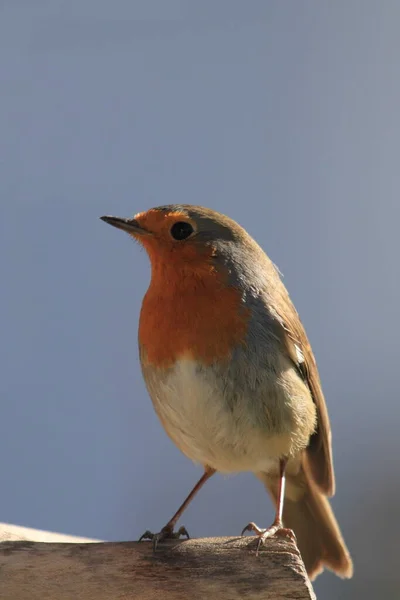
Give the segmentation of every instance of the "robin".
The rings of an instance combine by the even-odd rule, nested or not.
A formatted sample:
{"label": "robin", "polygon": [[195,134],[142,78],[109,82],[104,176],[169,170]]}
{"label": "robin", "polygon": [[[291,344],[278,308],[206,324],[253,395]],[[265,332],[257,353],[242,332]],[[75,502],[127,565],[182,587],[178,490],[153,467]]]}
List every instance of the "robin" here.
{"label": "robin", "polygon": [[142,537],[153,538],[155,544],[165,538],[188,534],[182,526],[176,534],[173,527],[198,491],[213,474],[251,471],[264,483],[276,507],[275,519],[271,527],[263,529],[250,522],[243,531],[252,531],[259,537],[258,546],[274,534],[295,535],[309,576],[312,580],[326,567],[342,577],[351,577],[353,570],[351,558],[328,500],[335,492],[330,423],[314,356],[303,326],[274,265],[261,248],[245,230],[230,218],[204,207],[188,205],[166,205],[142,212],[130,219],[102,216],[102,220],[128,233],[144,247],[151,261],[151,282],[143,300],[139,325],[139,348],[142,373],[156,412],[169,437],[186,456],[204,467],[204,474],[166,526],[156,536],[147,531]]}

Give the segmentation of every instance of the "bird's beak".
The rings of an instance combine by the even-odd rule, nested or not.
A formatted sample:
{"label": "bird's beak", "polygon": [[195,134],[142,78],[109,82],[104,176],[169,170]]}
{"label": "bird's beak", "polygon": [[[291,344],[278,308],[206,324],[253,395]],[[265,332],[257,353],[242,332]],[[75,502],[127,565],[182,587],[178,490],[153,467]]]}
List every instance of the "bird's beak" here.
{"label": "bird's beak", "polygon": [[132,219],[122,218],[111,216],[101,216],[100,219],[113,226],[133,235],[150,235],[148,231],[139,226],[138,222],[133,218]]}

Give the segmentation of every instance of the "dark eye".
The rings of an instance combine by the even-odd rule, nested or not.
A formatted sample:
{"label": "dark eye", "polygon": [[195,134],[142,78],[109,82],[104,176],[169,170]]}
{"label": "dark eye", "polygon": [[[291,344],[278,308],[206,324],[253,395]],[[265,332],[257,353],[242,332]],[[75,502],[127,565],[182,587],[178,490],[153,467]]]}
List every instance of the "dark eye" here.
{"label": "dark eye", "polygon": [[172,237],[176,240],[183,240],[187,238],[192,234],[194,230],[191,224],[187,222],[177,222],[172,225],[170,232]]}

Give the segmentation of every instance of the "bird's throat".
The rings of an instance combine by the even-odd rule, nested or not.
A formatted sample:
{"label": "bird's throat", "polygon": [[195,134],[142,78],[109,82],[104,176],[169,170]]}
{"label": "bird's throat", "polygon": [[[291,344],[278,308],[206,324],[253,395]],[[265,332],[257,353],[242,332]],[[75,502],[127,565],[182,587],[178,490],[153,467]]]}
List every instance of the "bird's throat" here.
{"label": "bird's throat", "polygon": [[204,364],[211,364],[216,360],[228,360],[234,348],[245,341],[248,326],[249,312],[243,305],[240,290],[226,284],[220,272],[210,268],[201,272],[180,271],[175,269],[157,273],[153,272],[151,283],[143,301],[139,325],[139,339],[142,361],[153,366],[165,368],[171,366],[180,358],[189,358],[200,361]]}

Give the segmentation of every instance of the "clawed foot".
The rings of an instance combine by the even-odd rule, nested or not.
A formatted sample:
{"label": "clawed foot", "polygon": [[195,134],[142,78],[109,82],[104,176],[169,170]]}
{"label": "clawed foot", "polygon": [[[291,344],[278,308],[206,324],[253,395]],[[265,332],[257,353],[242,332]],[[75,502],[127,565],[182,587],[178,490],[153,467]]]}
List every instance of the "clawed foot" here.
{"label": "clawed foot", "polygon": [[280,536],[287,537],[296,543],[296,537],[293,530],[283,527],[281,523],[274,523],[270,528],[266,529],[260,529],[254,522],[250,522],[241,532],[242,537],[246,531],[253,531],[257,535],[259,539],[257,544],[256,555],[258,555],[261,545],[264,544],[267,539],[275,535]]}
{"label": "clawed foot", "polygon": [[159,543],[165,540],[172,539],[178,539],[182,536],[185,536],[188,540],[190,537],[185,527],[181,526],[176,532],[170,527],[166,526],[158,533],[154,534],[148,530],[139,538],[139,542],[143,540],[150,539],[153,543],[153,549],[155,552]]}

